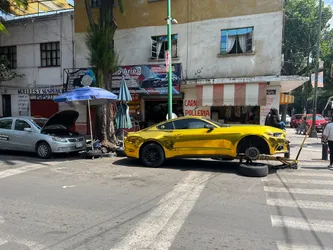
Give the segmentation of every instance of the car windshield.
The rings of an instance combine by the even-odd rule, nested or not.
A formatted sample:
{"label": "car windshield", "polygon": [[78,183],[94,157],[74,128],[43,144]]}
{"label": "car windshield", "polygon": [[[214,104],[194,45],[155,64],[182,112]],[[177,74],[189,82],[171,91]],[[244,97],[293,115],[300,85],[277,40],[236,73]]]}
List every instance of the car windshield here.
{"label": "car windshield", "polygon": [[[317,120],[323,120],[325,119],[321,116],[318,116],[317,114],[316,119]],[[307,120],[312,120],[312,117],[314,116],[307,116]]]}
{"label": "car windshield", "polygon": [[33,118],[35,119],[31,119],[31,122],[39,129],[40,129],[44,126],[47,121],[47,119],[39,118]]}

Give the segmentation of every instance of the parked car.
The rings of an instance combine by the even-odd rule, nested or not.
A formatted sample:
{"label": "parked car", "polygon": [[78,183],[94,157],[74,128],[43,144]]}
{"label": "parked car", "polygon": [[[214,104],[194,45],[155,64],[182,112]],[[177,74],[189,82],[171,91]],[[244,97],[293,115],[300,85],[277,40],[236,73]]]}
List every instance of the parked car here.
{"label": "parked car", "polygon": [[292,116],[291,119],[290,127],[293,128],[297,128],[300,124],[301,122],[302,124],[302,117],[305,115],[301,114],[296,114]]}
{"label": "parked car", "polygon": [[55,153],[65,153],[78,152],[86,149],[86,144],[85,137],[75,132],[71,132],[69,129],[74,125],[79,115],[78,111],[66,110],[54,114],[50,119],[31,117],[8,117],[0,119],[0,149],[5,150],[36,152],[39,157],[44,159],[49,158]]}
{"label": "parked car", "polygon": [[[291,118],[287,113],[286,118],[286,127],[291,127]],[[280,113],[279,117],[281,121],[282,119],[282,115]]]}
{"label": "parked car", "polygon": [[[318,132],[323,132],[323,131],[328,123],[328,122],[321,114],[317,114],[316,117],[315,125],[317,133]],[[307,126],[309,127],[312,123],[313,116],[312,114],[308,114],[306,118]]]}
{"label": "parked car", "polygon": [[231,125],[221,124],[215,121],[198,117],[181,117],[163,122],[137,132],[129,133],[124,142],[125,148],[125,153],[128,157],[140,159],[144,165],[151,167],[159,167],[166,159],[175,158],[213,158],[222,158],[233,159],[237,158],[240,154],[245,154],[248,158],[256,160],[261,154],[270,155],[284,153],[288,152],[288,142],[286,139],[286,134],[283,130],[273,127],[254,125]]}

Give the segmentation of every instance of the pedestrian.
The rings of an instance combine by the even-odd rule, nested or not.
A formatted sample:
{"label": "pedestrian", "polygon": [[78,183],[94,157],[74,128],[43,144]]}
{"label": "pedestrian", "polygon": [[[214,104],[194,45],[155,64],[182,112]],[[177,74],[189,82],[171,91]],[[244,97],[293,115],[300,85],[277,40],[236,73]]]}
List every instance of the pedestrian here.
{"label": "pedestrian", "polygon": [[329,163],[328,168],[332,168],[333,164],[333,122],[332,122],[328,124],[327,124],[325,128],[323,133],[322,138],[323,141],[328,143],[328,145],[330,152],[330,165]]}
{"label": "pedestrian", "polygon": [[265,125],[268,126],[274,127],[282,129],[281,122],[278,114],[278,110],[276,108],[272,108],[270,111],[269,115],[266,118],[266,120]]}

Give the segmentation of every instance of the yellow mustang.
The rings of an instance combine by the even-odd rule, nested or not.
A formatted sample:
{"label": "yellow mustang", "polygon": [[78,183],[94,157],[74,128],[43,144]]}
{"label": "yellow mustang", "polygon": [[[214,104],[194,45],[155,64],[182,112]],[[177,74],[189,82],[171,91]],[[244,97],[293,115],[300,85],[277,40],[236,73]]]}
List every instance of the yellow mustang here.
{"label": "yellow mustang", "polygon": [[125,152],[127,157],[140,159],[144,165],[151,167],[157,167],[163,164],[165,159],[176,158],[213,158],[219,157],[230,160],[242,156],[250,160],[257,160],[260,155],[271,155],[283,153],[287,153],[289,148],[286,138],[286,134],[283,130],[272,127],[256,125],[231,125],[221,124],[212,120],[199,117],[194,117],[182,117],[166,121],[140,131],[129,133],[124,142]]}

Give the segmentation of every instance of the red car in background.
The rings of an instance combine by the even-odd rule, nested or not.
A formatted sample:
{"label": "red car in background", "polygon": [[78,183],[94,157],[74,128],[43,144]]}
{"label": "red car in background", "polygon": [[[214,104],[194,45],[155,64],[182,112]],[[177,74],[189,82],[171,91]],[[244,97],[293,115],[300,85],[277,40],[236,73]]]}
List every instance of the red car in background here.
{"label": "red car in background", "polygon": [[290,127],[293,128],[297,128],[300,124],[301,122],[302,124],[302,119],[304,115],[302,114],[296,114],[292,116],[291,119]]}
{"label": "red car in background", "polygon": [[[323,132],[323,131],[328,123],[328,122],[322,115],[318,114],[316,116],[316,123],[315,121],[316,131],[319,132]],[[312,114],[308,114],[306,118],[307,126],[309,127],[312,123],[313,116]]]}

